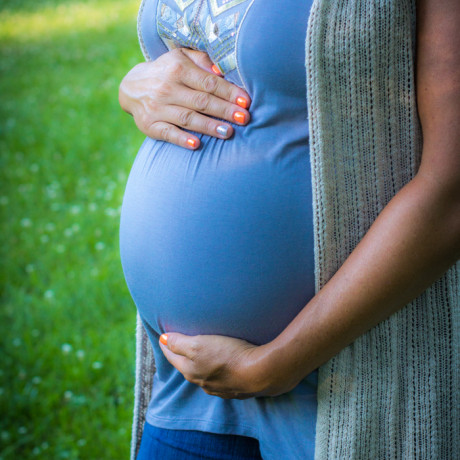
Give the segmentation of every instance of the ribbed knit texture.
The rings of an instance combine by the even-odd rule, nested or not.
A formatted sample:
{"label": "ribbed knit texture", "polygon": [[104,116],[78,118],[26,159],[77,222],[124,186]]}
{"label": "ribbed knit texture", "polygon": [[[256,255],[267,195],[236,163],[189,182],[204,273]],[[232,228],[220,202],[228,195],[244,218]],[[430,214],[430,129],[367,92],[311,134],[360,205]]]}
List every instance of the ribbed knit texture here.
{"label": "ribbed knit texture", "polygon": [[[329,280],[349,255],[387,203],[416,174],[421,158],[421,132],[416,108],[415,85],[415,0],[324,0],[315,2],[310,18],[306,47],[307,80],[311,137],[311,157],[315,215],[316,281],[318,290]],[[402,310],[357,340],[320,369],[316,449],[316,459],[405,459],[460,459],[459,342],[459,263],[420,296]]]}
{"label": "ribbed knit texture", "polygon": [[[415,0],[316,0],[311,11],[306,46],[306,57],[311,157],[314,203],[316,287],[320,289],[340,267],[390,199],[416,174],[421,158],[421,131],[416,109],[415,86]],[[457,263],[417,299],[350,345],[320,369],[316,450],[316,460],[370,460],[425,459],[448,460],[460,458],[460,263]],[[135,403],[131,460],[137,455],[151,389],[154,364],[149,339],[138,316]],[[282,458],[289,460],[286,451]]]}

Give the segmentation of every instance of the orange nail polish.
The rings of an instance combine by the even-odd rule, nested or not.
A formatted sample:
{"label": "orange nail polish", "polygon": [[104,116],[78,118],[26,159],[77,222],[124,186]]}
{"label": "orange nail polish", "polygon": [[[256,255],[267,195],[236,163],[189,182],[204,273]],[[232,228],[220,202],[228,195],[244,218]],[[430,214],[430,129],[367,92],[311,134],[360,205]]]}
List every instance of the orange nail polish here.
{"label": "orange nail polish", "polygon": [[191,138],[190,138],[188,139],[187,140],[187,144],[193,148],[195,148],[197,145],[197,141],[195,139]]}
{"label": "orange nail polish", "polygon": [[235,113],[234,111],[233,118],[234,120],[239,123],[244,124],[246,117],[245,113],[237,111]]}
{"label": "orange nail polish", "polygon": [[211,69],[216,75],[221,76],[222,76],[222,74],[219,68],[214,64],[213,64],[211,68]]}
{"label": "orange nail polish", "polygon": [[238,97],[236,100],[236,104],[243,108],[247,109],[249,105],[247,99],[243,97]]}
{"label": "orange nail polish", "polygon": [[162,334],[159,339],[162,344],[166,346],[167,345],[168,335],[166,334]]}

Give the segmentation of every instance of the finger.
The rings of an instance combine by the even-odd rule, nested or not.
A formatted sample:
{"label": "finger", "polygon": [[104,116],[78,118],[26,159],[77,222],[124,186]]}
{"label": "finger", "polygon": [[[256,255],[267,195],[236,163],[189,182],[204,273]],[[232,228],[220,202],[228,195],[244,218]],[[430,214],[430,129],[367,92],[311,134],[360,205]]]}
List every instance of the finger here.
{"label": "finger", "polygon": [[180,372],[184,375],[190,375],[190,370],[191,372],[190,365],[192,364],[188,358],[179,354],[173,352],[165,345],[160,342],[160,347],[164,355],[170,364],[172,365]]}
{"label": "finger", "polygon": [[190,59],[188,60],[189,66],[185,61],[180,74],[180,81],[187,86],[193,89],[206,92],[214,95],[229,102],[236,104],[245,109],[249,108],[251,101],[250,97],[245,90],[212,73],[212,70],[206,71],[195,65]]}
{"label": "finger", "polygon": [[160,345],[164,347],[174,354],[183,356],[189,359],[193,359],[199,351],[200,348],[198,336],[190,336],[178,333],[169,333],[160,335]]}
{"label": "finger", "polygon": [[206,394],[219,397],[223,399],[237,399],[242,400],[251,398],[255,396],[255,394],[251,394],[228,392],[224,392],[222,391],[209,389],[205,387],[201,387]]}
{"label": "finger", "polygon": [[157,140],[161,140],[170,143],[186,148],[190,150],[194,150],[198,148],[200,144],[200,139],[196,136],[182,130],[173,124],[162,121],[157,121],[143,129],[139,127],[143,133],[152,138]]}
{"label": "finger", "polygon": [[227,123],[207,116],[194,111],[194,110],[178,106],[168,106],[163,108],[163,119],[167,122],[178,126],[185,129],[224,139],[231,137],[234,131],[233,127]]}
{"label": "finger", "polygon": [[[241,125],[246,125],[250,119],[250,113],[245,109],[235,104],[230,103],[212,94],[201,91],[194,90],[184,87],[178,85],[175,89],[170,104],[188,108],[206,115],[226,120],[233,123]],[[219,124],[218,119],[212,125],[213,128]]]}
{"label": "finger", "polygon": [[213,72],[212,68],[214,64],[210,58],[208,54],[202,51],[194,50],[187,48],[181,48],[182,53],[186,56],[197,66],[208,72]]}

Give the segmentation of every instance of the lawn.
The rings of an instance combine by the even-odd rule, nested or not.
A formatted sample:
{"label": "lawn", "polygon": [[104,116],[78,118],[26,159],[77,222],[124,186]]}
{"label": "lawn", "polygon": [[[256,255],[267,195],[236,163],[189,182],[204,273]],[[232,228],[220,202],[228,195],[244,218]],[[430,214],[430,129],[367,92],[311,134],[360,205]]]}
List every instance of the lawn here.
{"label": "lawn", "polygon": [[120,206],[129,170],[143,137],[136,129],[130,117],[120,110],[117,99],[118,85],[123,75],[142,58],[136,37],[137,0],[2,0],[0,4],[0,121],[1,185],[0,198],[1,228],[0,391],[0,459],[128,459],[132,414],[135,356],[135,309],[125,284],[119,259],[118,240]]}

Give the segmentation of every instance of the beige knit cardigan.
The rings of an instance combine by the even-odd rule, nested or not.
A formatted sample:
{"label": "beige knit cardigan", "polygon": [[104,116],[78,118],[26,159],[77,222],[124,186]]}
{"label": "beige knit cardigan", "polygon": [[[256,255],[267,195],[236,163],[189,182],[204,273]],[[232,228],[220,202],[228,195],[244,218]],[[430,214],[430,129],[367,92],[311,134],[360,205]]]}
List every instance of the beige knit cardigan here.
{"label": "beige knit cardigan", "polygon": [[[306,40],[306,59],[314,212],[316,283],[317,291],[330,279],[358,243],[387,203],[415,174],[420,163],[422,142],[415,95],[415,0],[315,0],[311,11]],[[361,337],[320,368],[316,449],[316,459],[365,460],[390,459],[447,460],[460,458],[460,323],[459,281],[460,263],[457,263],[415,300]],[[150,343],[138,317],[135,401],[132,450],[133,460],[138,450],[147,405],[149,401],[154,367]],[[289,460],[289,454],[283,453],[283,459]]]}

